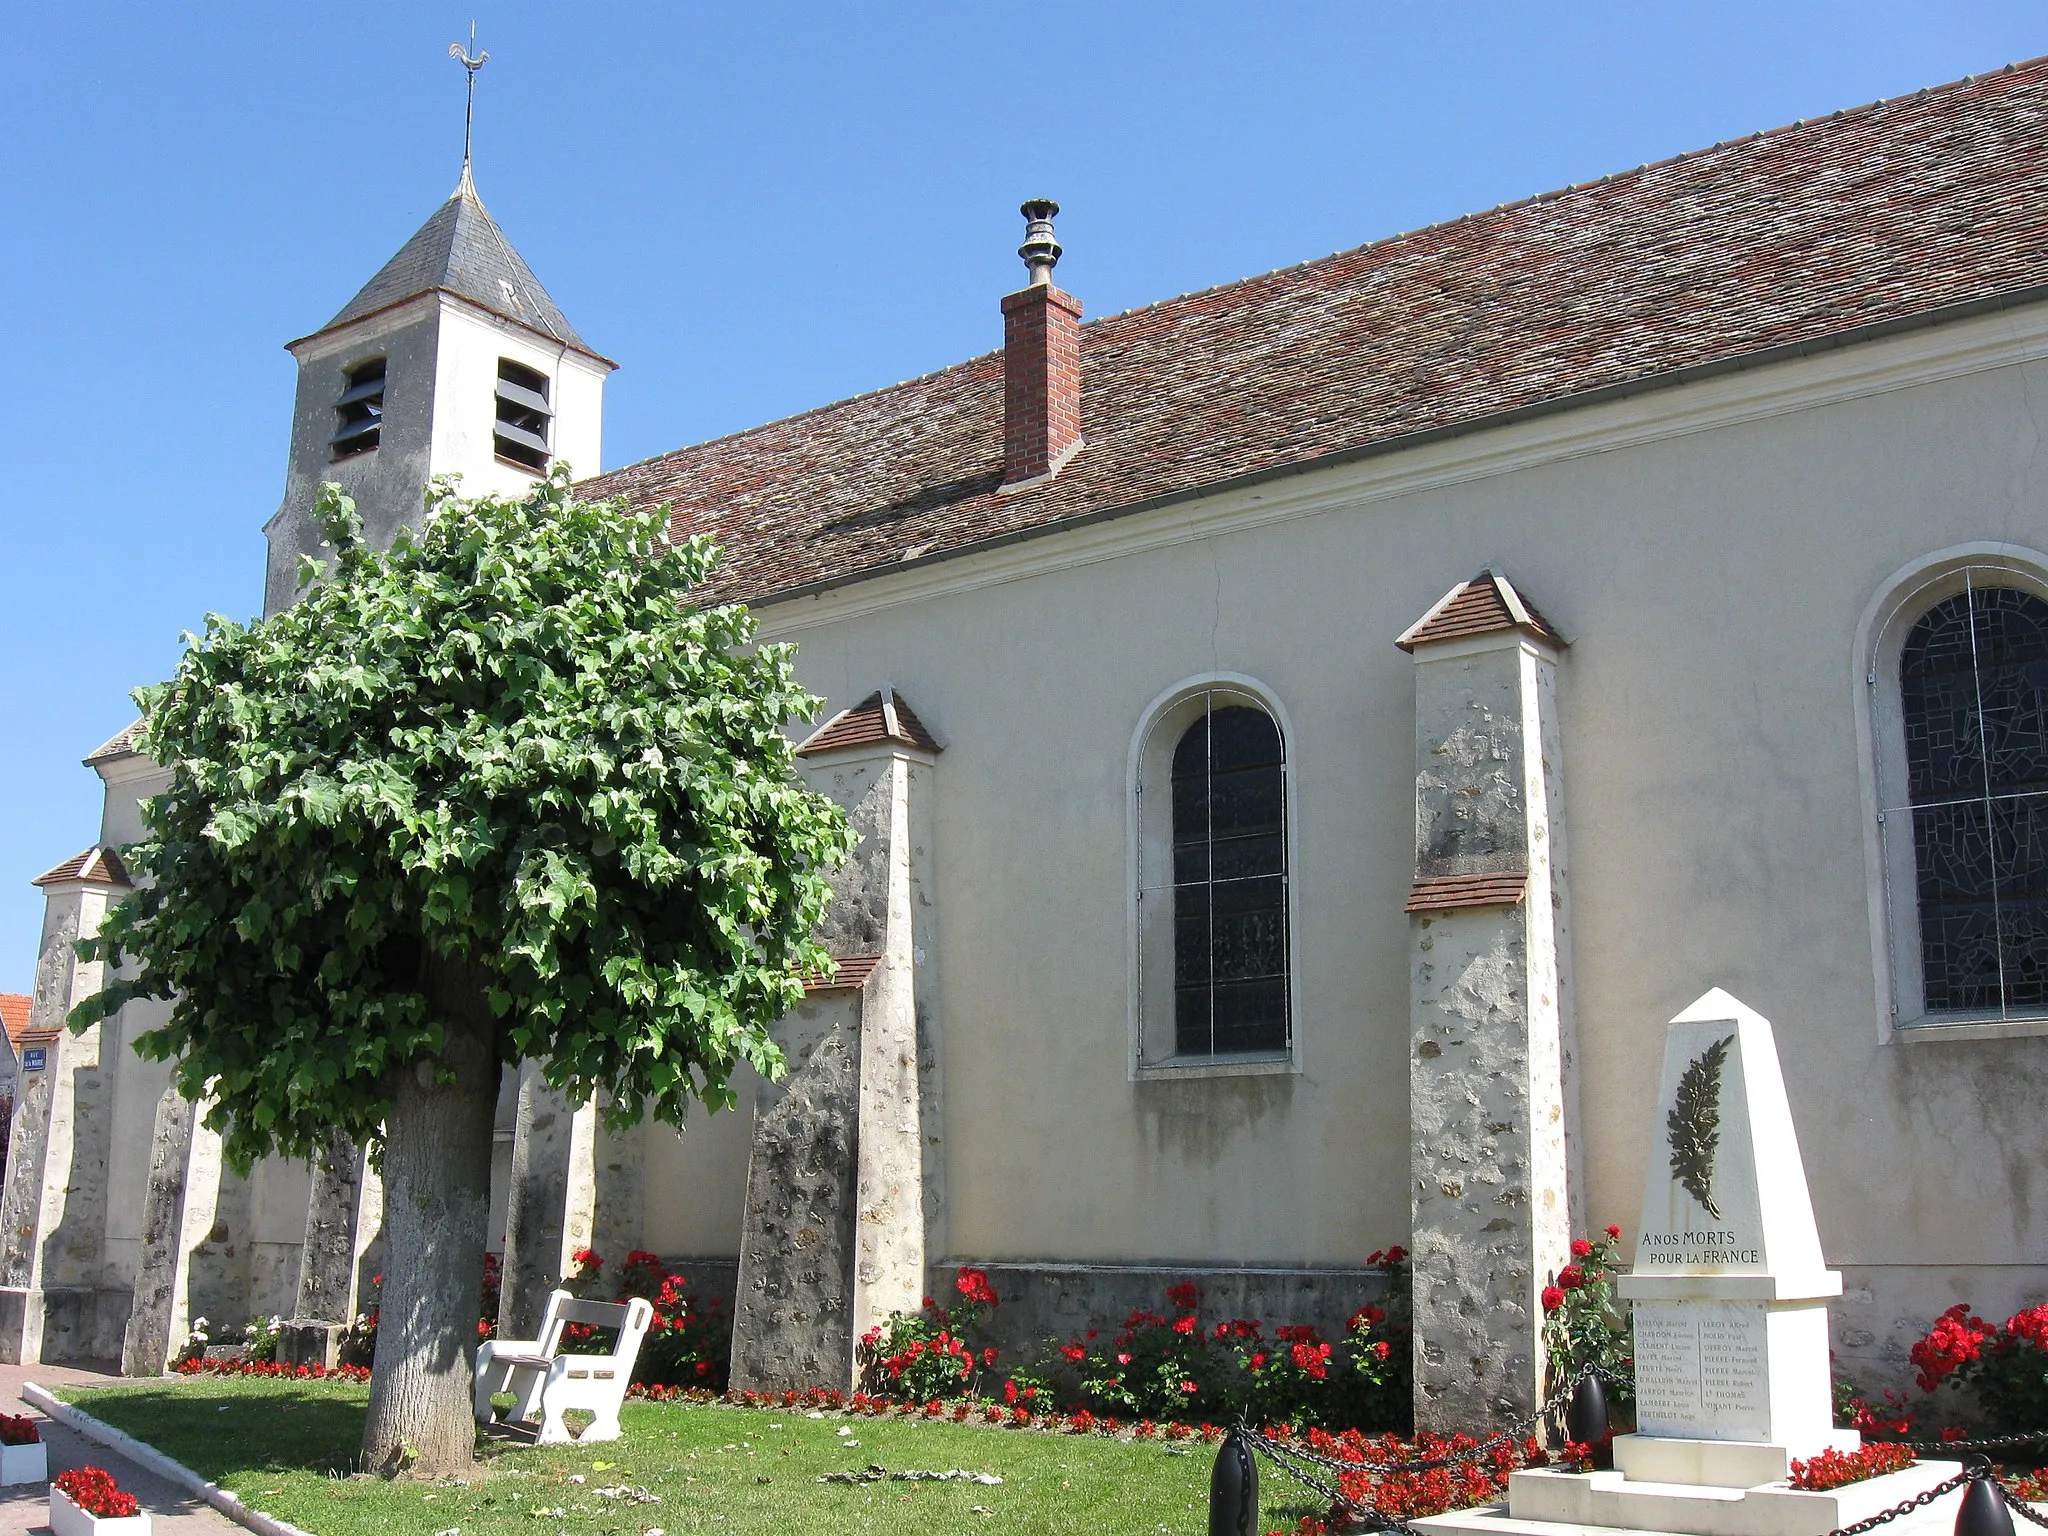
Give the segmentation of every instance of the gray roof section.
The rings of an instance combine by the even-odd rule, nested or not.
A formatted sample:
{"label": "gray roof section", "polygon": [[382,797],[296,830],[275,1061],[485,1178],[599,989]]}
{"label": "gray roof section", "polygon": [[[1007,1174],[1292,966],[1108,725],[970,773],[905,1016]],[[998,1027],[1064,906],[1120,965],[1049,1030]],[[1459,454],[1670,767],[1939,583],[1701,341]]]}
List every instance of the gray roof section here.
{"label": "gray roof section", "polygon": [[428,292],[446,291],[595,357],[485,210],[466,169],[457,190],[322,331],[329,330]]}

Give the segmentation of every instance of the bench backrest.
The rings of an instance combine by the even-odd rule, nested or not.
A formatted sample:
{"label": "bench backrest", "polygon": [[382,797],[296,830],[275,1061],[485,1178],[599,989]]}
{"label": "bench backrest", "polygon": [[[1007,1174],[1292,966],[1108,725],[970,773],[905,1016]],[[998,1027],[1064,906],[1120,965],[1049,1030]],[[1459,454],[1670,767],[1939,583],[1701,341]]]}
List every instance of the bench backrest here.
{"label": "bench backrest", "polygon": [[566,1291],[556,1290],[550,1296],[538,1342],[540,1354],[551,1357],[560,1351],[560,1336],[564,1325],[572,1323],[617,1330],[617,1339],[612,1352],[614,1357],[629,1359],[635,1355],[640,1342],[652,1321],[652,1306],[645,1299],[635,1298],[623,1303],[608,1303],[578,1299]]}

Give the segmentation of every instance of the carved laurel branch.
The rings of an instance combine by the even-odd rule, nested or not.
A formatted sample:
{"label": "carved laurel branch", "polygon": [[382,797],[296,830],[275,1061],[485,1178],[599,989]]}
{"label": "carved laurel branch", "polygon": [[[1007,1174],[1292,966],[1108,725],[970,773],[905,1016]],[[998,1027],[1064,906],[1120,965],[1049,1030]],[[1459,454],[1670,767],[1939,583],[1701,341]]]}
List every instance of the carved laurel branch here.
{"label": "carved laurel branch", "polygon": [[1712,1044],[1690,1062],[1681,1076],[1667,1124],[1672,1174],[1713,1219],[1721,1220],[1722,1214],[1712,1195],[1712,1174],[1719,1141],[1720,1095],[1723,1066],[1735,1038],[1732,1034]]}

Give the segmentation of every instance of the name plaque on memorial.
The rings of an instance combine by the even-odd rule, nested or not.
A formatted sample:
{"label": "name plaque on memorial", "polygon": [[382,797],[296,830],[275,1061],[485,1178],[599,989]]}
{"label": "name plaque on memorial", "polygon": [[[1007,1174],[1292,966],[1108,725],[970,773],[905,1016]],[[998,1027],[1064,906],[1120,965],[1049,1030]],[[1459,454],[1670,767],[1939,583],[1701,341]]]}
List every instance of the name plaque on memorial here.
{"label": "name plaque on memorial", "polygon": [[1638,1389],[1638,1433],[1717,1440],[1762,1441],[1769,1439],[1770,1417],[1766,1322],[1762,1308],[1753,1303],[1681,1302],[1639,1303],[1634,1318]]}

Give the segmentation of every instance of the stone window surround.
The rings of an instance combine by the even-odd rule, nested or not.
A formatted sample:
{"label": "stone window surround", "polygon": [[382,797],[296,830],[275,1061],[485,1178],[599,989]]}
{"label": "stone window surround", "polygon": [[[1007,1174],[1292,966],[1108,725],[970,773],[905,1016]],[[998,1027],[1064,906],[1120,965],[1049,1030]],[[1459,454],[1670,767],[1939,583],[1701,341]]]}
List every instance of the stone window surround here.
{"label": "stone window surround", "polygon": [[1885,838],[1884,809],[1907,803],[1904,728],[1898,675],[1901,650],[1916,621],[1932,606],[1970,584],[2013,586],[2048,600],[2048,555],[2010,542],[1981,541],[1947,547],[1908,563],[1884,580],[1863,613],[1857,636],[1854,678],[1866,871],[1879,1038],[1889,1044],[1919,1044],[2048,1035],[2048,1011],[2003,1017],[1993,1014],[1926,1015],[1922,1001],[1918,943],[1917,870],[1910,838]]}
{"label": "stone window surround", "polygon": [[[1127,766],[1128,1070],[1130,1081],[1161,1080],[1301,1073],[1304,1035],[1300,977],[1298,757],[1297,737],[1287,713],[1270,687],[1244,674],[1214,671],[1182,679],[1156,696],[1143,712],[1130,743]],[[1287,884],[1289,1045],[1285,1052],[1195,1058],[1146,1053],[1147,1040],[1172,1042],[1172,917],[1170,903],[1157,903],[1149,916],[1140,897],[1151,875],[1171,868],[1172,836],[1169,784],[1173,754],[1181,734],[1210,695],[1219,695],[1270,715],[1279,730],[1285,755],[1284,800]]]}

